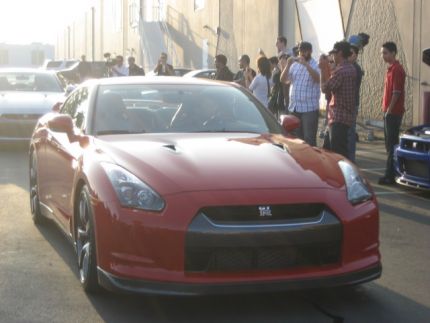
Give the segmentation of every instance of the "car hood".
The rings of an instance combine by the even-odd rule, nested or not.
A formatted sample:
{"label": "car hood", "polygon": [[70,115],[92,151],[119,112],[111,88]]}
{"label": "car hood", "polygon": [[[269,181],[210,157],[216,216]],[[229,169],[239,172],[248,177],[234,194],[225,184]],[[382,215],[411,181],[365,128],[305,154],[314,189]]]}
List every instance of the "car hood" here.
{"label": "car hood", "polygon": [[300,188],[340,188],[344,186],[344,179],[337,162],[342,157],[310,146],[297,139],[289,139],[280,135],[232,134],[214,134],[200,133],[193,134],[127,135],[103,136],[98,139],[99,150],[107,154],[116,163],[127,169],[153,187],[162,194],[190,191],[215,190],[271,189]]}
{"label": "car hood", "polygon": [[0,114],[39,114],[41,115],[51,111],[54,104],[60,101],[64,101],[64,93],[32,92],[0,92]]}

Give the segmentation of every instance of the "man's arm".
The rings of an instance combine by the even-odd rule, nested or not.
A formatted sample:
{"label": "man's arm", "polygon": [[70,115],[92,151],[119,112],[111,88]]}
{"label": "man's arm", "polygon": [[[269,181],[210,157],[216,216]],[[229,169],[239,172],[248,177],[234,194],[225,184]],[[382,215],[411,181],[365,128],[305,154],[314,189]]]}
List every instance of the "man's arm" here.
{"label": "man's arm", "polygon": [[300,57],[299,62],[301,64],[305,66],[308,72],[312,78],[315,83],[319,83],[320,81],[320,73],[311,66],[308,61],[307,62],[304,58]]}
{"label": "man's arm", "polygon": [[287,61],[287,64],[281,74],[281,75],[280,79],[282,83],[289,84],[291,83],[291,80],[289,78],[289,72],[292,65],[295,61],[295,58],[293,57],[289,57]]}
{"label": "man's arm", "polygon": [[391,99],[389,106],[388,106],[386,114],[391,114],[393,109],[399,99],[401,95],[401,92],[397,91],[395,91],[392,96]]}
{"label": "man's arm", "polygon": [[324,93],[330,92],[330,89],[328,89],[326,84],[330,77],[330,68],[328,59],[325,57],[321,57],[320,60],[319,65],[321,73],[320,74],[320,83],[321,91]]}

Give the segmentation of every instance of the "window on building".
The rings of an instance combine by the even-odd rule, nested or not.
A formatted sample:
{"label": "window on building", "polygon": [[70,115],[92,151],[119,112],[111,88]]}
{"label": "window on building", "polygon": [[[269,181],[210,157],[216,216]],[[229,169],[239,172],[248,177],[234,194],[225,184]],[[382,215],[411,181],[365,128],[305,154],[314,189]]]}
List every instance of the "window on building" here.
{"label": "window on building", "polygon": [[132,28],[137,28],[139,25],[139,11],[140,9],[138,0],[130,0],[129,5],[129,23]]}
{"label": "window on building", "polygon": [[45,59],[45,55],[43,50],[32,50],[31,53],[31,63],[32,65],[36,65],[38,66],[43,64]]}
{"label": "window on building", "polygon": [[205,0],[194,0],[194,9],[195,11],[199,10],[204,9],[205,5]]}
{"label": "window on building", "polygon": [[0,65],[8,65],[9,63],[9,54],[7,49],[0,49]]}
{"label": "window on building", "polygon": [[122,31],[122,27],[123,9],[122,11],[123,5],[123,0],[110,0],[110,5],[112,21],[113,28],[115,32],[120,32]]}

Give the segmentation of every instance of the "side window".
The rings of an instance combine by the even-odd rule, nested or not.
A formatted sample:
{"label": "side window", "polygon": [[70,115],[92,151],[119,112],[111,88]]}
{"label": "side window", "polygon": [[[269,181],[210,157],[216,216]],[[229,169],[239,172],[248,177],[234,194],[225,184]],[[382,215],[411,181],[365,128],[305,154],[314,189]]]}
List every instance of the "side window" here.
{"label": "side window", "polygon": [[76,127],[82,129],[86,119],[88,110],[89,102],[89,93],[88,88],[83,88],[78,92],[77,93],[77,106],[76,111],[74,116],[72,116],[74,122]]}
{"label": "side window", "polygon": [[78,93],[76,92],[75,92],[68,98],[61,109],[60,113],[69,115],[73,118],[74,117],[77,106],[76,98]]}

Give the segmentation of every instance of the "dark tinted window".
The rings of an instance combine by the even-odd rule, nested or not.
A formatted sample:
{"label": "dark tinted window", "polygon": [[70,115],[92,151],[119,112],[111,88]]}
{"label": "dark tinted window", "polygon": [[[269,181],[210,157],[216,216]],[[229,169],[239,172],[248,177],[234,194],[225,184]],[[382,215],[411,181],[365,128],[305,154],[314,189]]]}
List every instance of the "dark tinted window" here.
{"label": "dark tinted window", "polygon": [[270,112],[259,103],[248,93],[233,87],[213,85],[179,85],[117,85],[101,86],[98,95],[95,114],[95,132],[99,134],[124,133],[192,132],[240,132],[263,133],[282,133],[282,129]]}

